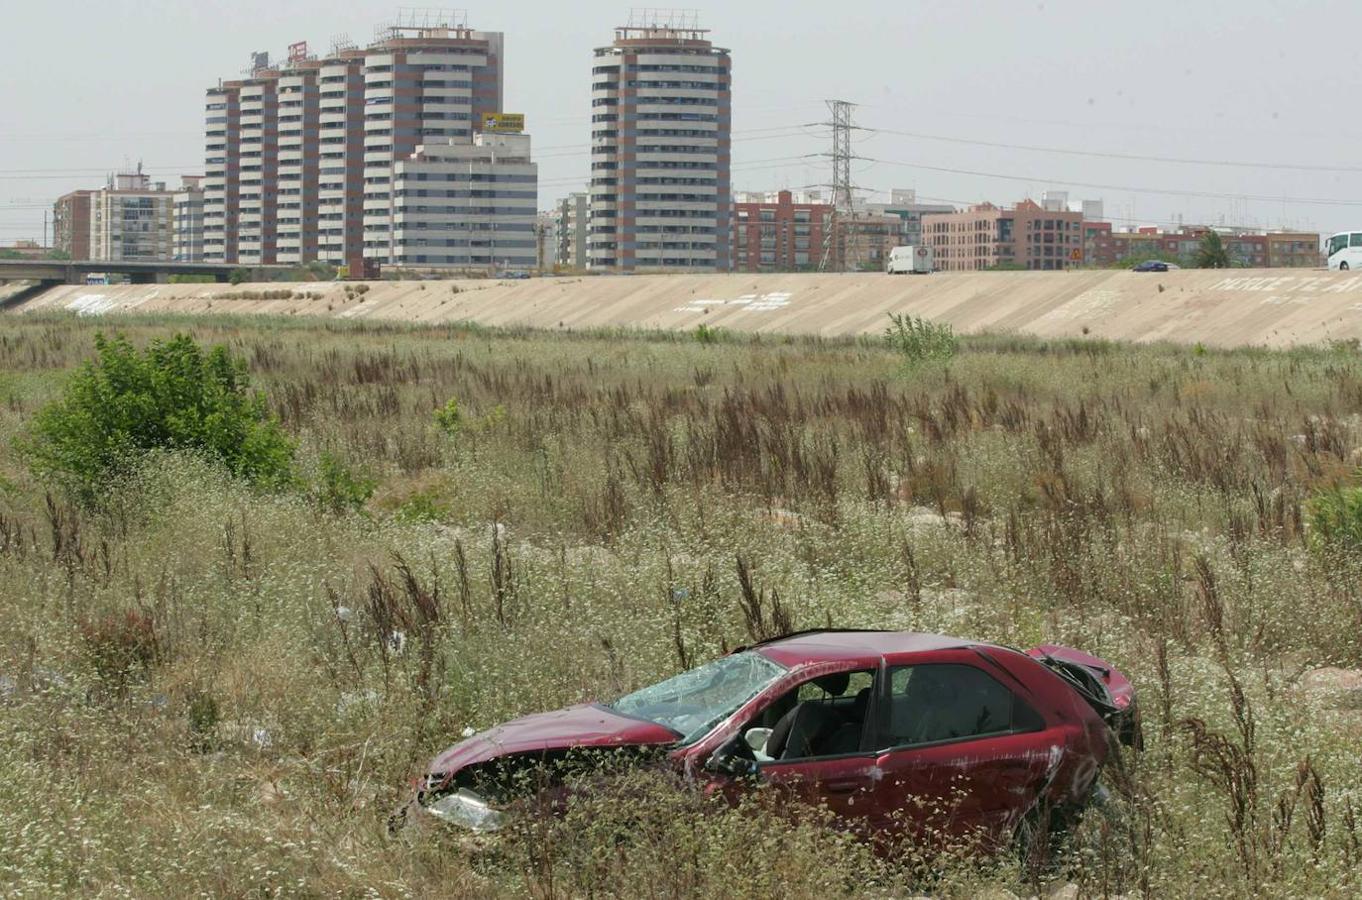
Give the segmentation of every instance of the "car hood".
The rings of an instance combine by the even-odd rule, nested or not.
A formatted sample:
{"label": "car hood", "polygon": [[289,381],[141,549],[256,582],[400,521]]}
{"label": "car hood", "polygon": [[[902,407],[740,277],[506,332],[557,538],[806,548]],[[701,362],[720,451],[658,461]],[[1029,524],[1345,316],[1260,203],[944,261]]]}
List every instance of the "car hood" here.
{"label": "car hood", "polygon": [[673,744],[681,738],[676,732],[658,724],[621,715],[601,705],[579,705],[556,711],[532,715],[513,720],[472,736],[441,753],[431,764],[431,772],[451,775],[468,766],[519,754],[575,748],[608,748]]}

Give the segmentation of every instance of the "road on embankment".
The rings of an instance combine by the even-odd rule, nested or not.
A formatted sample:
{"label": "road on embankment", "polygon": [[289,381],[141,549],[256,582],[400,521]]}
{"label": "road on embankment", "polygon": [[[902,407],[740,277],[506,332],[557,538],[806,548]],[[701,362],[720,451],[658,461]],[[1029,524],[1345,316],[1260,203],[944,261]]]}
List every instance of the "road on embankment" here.
{"label": "road on embankment", "polygon": [[8,314],[61,311],[90,315],[133,313],[250,314],[327,317],[344,320],[392,320],[430,324],[466,321],[492,326],[527,326],[546,329],[694,329],[699,325],[750,332],[833,336],[880,333],[890,313],[904,313],[951,324],[960,333],[1019,333],[1043,337],[1089,337],[1139,342],[1167,341],[1222,346],[1288,347],[1362,338],[1362,274],[1316,270],[1243,270],[1137,273],[1118,271],[941,273],[927,276],[890,276],[881,274],[659,275],[413,282],[370,282],[366,286],[338,283],[219,285],[60,286],[14,307]]}

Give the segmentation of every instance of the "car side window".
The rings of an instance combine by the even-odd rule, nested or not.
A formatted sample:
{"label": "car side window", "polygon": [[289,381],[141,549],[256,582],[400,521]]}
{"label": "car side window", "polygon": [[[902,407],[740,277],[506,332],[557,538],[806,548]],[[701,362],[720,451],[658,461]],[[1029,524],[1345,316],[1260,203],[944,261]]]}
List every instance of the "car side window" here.
{"label": "car side window", "polygon": [[767,732],[747,736],[759,762],[774,762],[853,754],[861,751],[867,716],[872,703],[875,672],[872,670],[828,674],[812,679],[793,688],[750,723],[748,731]]}
{"label": "car side window", "polygon": [[887,705],[882,721],[883,733],[881,743],[886,746],[910,746],[1017,732],[1040,730],[1045,726],[1041,717],[1011,691],[982,669],[965,664],[928,664],[893,668],[889,674]]}
{"label": "car side window", "polygon": [[1352,247],[1362,247],[1362,233],[1352,233],[1350,237],[1350,243]]}

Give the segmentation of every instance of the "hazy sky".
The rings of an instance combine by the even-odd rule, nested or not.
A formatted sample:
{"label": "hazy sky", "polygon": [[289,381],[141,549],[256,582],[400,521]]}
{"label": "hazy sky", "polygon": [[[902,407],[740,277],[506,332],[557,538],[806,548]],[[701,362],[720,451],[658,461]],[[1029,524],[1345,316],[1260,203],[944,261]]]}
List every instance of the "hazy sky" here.
{"label": "hazy sky", "polygon": [[[1007,204],[1049,189],[1069,190],[1071,199],[1101,198],[1116,226],[1182,221],[1314,228],[1324,232],[1362,227],[1362,161],[1351,158],[1362,134],[1355,78],[1362,3],[1194,0],[1000,0],[831,2],[728,0],[698,10],[716,43],[734,51],[734,190],[809,186],[830,180],[829,149],[824,98],[857,101],[856,132],[854,179],[869,191],[915,187],[920,196],[964,204],[984,200]],[[190,3],[159,0],[47,3],[0,0],[6,51],[0,58],[0,244],[41,235],[43,209],[65,190],[101,186],[104,174],[130,160],[169,180],[202,170],[203,91],[220,78],[237,77],[254,49],[281,55],[287,44],[304,39],[321,52],[341,33],[362,45],[397,12],[397,4],[308,0]],[[469,25],[506,33],[506,107],[526,114],[540,166],[540,207],[583,185],[588,176],[590,53],[627,20],[630,7],[613,2],[521,0],[469,7]],[[1217,162],[1182,165],[1166,158]]]}

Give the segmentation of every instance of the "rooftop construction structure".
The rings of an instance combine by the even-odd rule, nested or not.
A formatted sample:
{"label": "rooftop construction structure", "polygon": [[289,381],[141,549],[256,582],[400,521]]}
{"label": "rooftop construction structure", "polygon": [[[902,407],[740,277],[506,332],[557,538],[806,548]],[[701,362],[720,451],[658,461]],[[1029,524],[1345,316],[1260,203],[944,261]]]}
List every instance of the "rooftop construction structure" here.
{"label": "rooftop construction structure", "polygon": [[283,62],[272,63],[268,54],[253,54],[247,76],[208,89],[206,106],[205,257],[208,261],[259,264],[302,264],[316,260],[358,268],[365,258],[391,264],[398,258],[395,225],[401,201],[394,191],[394,167],[423,148],[447,142],[471,146],[485,118],[503,112],[502,34],[469,29],[463,12],[409,9],[376,31],[374,43],[362,49],[340,38],[324,56],[313,55],[305,42],[293,44]]}
{"label": "rooftop construction structure", "polygon": [[592,168],[588,265],[594,269],[624,272],[673,271],[725,271],[730,265],[731,215],[731,63],[729,51],[715,47],[692,14],[675,11],[636,10],[627,25],[617,28],[613,44],[595,50],[592,78]]}

